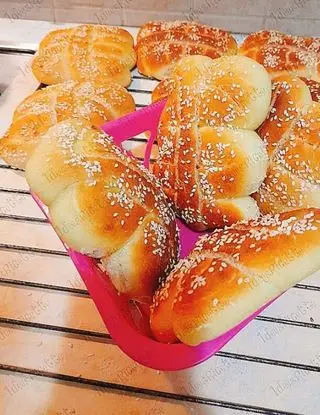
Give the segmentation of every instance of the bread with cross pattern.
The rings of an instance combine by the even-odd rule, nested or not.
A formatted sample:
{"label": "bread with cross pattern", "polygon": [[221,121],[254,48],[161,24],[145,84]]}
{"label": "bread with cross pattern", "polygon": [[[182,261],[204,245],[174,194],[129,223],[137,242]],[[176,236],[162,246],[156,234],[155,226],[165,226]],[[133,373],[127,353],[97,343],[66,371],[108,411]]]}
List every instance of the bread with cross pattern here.
{"label": "bread with cross pattern", "polygon": [[52,85],[36,91],[24,100],[15,110],[11,124],[8,130],[0,140],[0,156],[11,166],[23,169],[28,158],[37,144],[41,136],[54,124],[72,117],[81,117],[90,120],[92,124],[98,127],[107,122],[120,117],[135,110],[135,104],[133,99],[126,89],[117,84],[109,82],[100,83],[93,81],[78,82],[74,81],[67,81],[60,84]]}
{"label": "bread with cross pattern", "polygon": [[39,49],[32,63],[32,70],[34,75],[41,83],[49,85],[71,80],[81,81],[92,80],[99,82],[112,81],[123,86],[128,86],[131,81],[131,77],[130,70],[136,65],[136,56],[133,45],[133,39],[129,32],[121,28],[103,25],[91,25],[87,24],[71,28],[55,30],[46,35],[40,44]]}
{"label": "bread with cross pattern", "polygon": [[320,38],[310,37],[293,36],[284,34],[278,31],[270,30],[272,31],[260,31],[249,35],[240,46],[239,51],[242,55],[252,58],[264,66],[272,78],[289,73],[295,75],[312,79],[316,81],[320,81]]}
{"label": "bread with cross pattern", "polygon": [[161,117],[158,132],[159,157],[154,165],[154,173],[159,179],[166,193],[174,203],[177,212],[192,229],[199,231],[232,224],[236,221],[257,216],[259,212],[256,202],[250,195],[259,188],[266,174],[268,160],[264,144],[255,131],[267,116],[271,95],[271,82],[267,72],[261,65],[248,58],[240,56],[222,57],[214,60],[203,56],[184,57],[176,66],[171,78],[160,83],[154,94],[155,99],[167,97],[167,102]]}
{"label": "bread with cross pattern", "polygon": [[182,57],[190,55],[202,55],[217,58],[224,55],[233,55],[237,53],[237,43],[230,33],[221,29],[215,28],[192,21],[175,21],[171,22],[157,21],[152,21],[143,25],[138,32],[136,49],[137,55],[137,65],[139,72],[147,76],[162,80],[170,75],[172,70],[175,65]]}

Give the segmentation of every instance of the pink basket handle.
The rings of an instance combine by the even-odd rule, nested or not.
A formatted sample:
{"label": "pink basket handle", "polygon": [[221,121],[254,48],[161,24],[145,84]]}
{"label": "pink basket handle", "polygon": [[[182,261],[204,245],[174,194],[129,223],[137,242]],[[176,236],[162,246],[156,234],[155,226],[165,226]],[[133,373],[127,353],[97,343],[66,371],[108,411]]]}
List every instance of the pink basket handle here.
{"label": "pink basket handle", "polygon": [[101,128],[104,132],[113,137],[114,142],[119,146],[125,141],[139,134],[149,131],[150,135],[146,146],[144,158],[144,167],[149,168],[152,147],[156,139],[158,126],[161,114],[166,104],[166,100],[162,100],[138,110],[119,119],[104,124]]}

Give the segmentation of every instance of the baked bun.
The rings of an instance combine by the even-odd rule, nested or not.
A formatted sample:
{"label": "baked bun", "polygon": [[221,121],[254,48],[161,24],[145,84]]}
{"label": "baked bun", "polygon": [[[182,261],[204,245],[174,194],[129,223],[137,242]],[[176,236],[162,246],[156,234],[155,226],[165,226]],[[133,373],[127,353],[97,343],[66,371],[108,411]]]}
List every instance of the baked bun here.
{"label": "baked bun", "polygon": [[147,76],[156,78],[161,80],[169,76],[176,62],[183,57],[189,55],[204,55],[213,58],[217,58],[223,55],[233,55],[237,53],[237,44],[234,38],[226,31],[201,24],[196,22],[184,21],[175,21],[171,22],[157,21],[147,23],[141,27],[138,33],[136,49],[137,55],[137,65],[139,72]]}
{"label": "baked bun", "polygon": [[320,208],[320,157],[319,142],[320,120],[320,103],[312,101],[310,92],[306,84],[300,78],[289,75],[284,75],[274,79],[273,88],[273,103],[269,115],[258,131],[260,135],[266,143],[270,161],[267,176],[255,197],[262,213],[277,213],[302,208],[315,207]]}
{"label": "baked bun", "polygon": [[135,65],[136,61],[136,57],[133,45],[133,38],[126,30],[116,27],[100,25],[82,25],[72,28],[56,30],[51,32],[41,41],[38,52],[35,57],[32,63],[32,70],[34,75],[40,82],[48,85],[63,82],[67,80],[75,80],[79,81],[90,80],[94,80],[99,82],[108,81],[112,81],[124,86],[128,86],[131,81],[131,76],[130,71]]}
{"label": "baked bun", "polygon": [[24,168],[27,159],[38,142],[41,134],[45,133],[52,125],[72,117],[80,117],[88,119],[95,126],[100,126],[106,122],[117,118],[135,110],[135,104],[133,99],[126,89],[117,84],[104,82],[86,81],[81,82],[68,81],[38,90],[28,97],[18,106],[14,113],[12,123],[7,132],[0,140],[0,156],[9,164],[18,168]]}
{"label": "baked bun", "polygon": [[168,98],[165,108],[161,116],[158,132],[159,157],[156,161],[153,172],[158,177],[165,192],[174,203],[177,212],[192,229],[199,231],[232,224],[236,221],[257,216],[259,212],[256,202],[249,195],[257,190],[265,177],[268,163],[266,151],[262,141],[254,130],[262,123],[268,112],[271,94],[271,81],[265,69],[251,59],[241,56],[222,57],[214,60],[203,56],[184,57],[175,67],[170,83],[163,81]]}
{"label": "baked bun", "polygon": [[247,222],[235,224],[228,228],[216,230],[211,234],[201,238],[194,249],[188,257],[180,261],[168,278],[156,292],[151,310],[151,327],[155,338],[162,342],[174,342],[178,340],[189,345],[195,345],[218,337],[248,317],[261,307],[307,276],[320,269],[320,209],[305,209],[273,216],[269,214]]}
{"label": "baked bun", "polygon": [[127,294],[131,298],[148,300],[157,286],[160,278],[168,274],[177,260],[179,245],[175,217],[164,194],[153,176],[133,159],[125,155],[112,142],[111,138],[92,126],[88,120],[71,119],[59,123],[49,129],[42,137],[27,163],[26,170],[26,178],[32,190],[49,209],[50,218],[61,239],[71,248],[92,257],[97,258],[119,292]]}
{"label": "baked bun", "polygon": [[276,77],[283,74],[291,73],[291,74],[308,78],[318,81],[320,81],[320,42],[319,38],[293,36],[287,35],[277,31],[261,31],[251,34],[246,38],[239,48],[239,52],[244,55],[254,59],[264,66],[272,77]]}

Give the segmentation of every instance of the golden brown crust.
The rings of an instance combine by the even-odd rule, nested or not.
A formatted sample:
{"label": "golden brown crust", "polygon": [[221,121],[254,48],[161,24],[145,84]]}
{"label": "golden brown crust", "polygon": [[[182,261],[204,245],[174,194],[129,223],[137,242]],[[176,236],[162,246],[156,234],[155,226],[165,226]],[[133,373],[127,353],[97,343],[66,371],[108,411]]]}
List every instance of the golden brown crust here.
{"label": "golden brown crust", "polygon": [[51,32],[41,41],[38,52],[33,61],[32,66],[33,73],[40,82],[48,85],[62,82],[68,80],[84,81],[85,80],[94,80],[99,82],[112,81],[124,86],[128,86],[131,81],[130,69],[134,68],[136,61],[136,57],[133,45],[133,38],[126,30],[116,27],[100,25],[81,25],[74,28],[62,29]]}
{"label": "golden brown crust", "polygon": [[142,26],[138,34],[136,49],[137,55],[137,66],[139,71],[146,76],[154,77],[161,80],[170,75],[173,67],[182,57],[189,55],[202,55],[210,57],[214,59],[224,55],[233,55],[237,53],[237,44],[234,38],[226,31],[219,29],[210,27],[196,22],[182,21],[167,22],[159,21],[149,22]]}
{"label": "golden brown crust", "polygon": [[[200,231],[230,224],[242,219],[256,216],[259,212],[254,201],[249,195],[258,189],[265,176],[267,167],[267,156],[263,144],[254,130],[261,124],[268,112],[271,94],[271,82],[267,73],[262,66],[247,58],[239,56],[219,58],[214,60],[203,56],[184,57],[176,66],[169,86],[169,81],[161,82],[169,96],[160,120],[158,135],[159,157],[155,164],[153,172],[159,179],[166,193],[174,203],[178,213],[190,227]],[[158,90],[159,96],[163,96],[163,91]]]}
{"label": "golden brown crust", "polygon": [[319,38],[292,36],[276,31],[271,31],[261,31],[251,34],[247,37],[239,48],[239,52],[244,55],[256,60],[265,67],[272,77],[276,77],[282,74],[290,74],[304,77],[320,81],[320,76],[319,72],[320,64],[320,43]]}
{"label": "golden brown crust", "polygon": [[306,112],[312,101],[311,95],[308,88],[300,78],[285,74],[274,79],[272,85],[272,94],[270,110],[266,119],[257,131],[266,144],[268,151],[270,157],[283,138],[281,137],[286,137],[290,132],[297,118],[298,117]]}
{"label": "golden brown crust", "polygon": [[301,208],[320,207],[320,161],[319,142],[320,120],[320,103],[312,101],[311,95],[307,86],[301,79],[290,75],[284,75],[274,79],[273,88],[273,104],[268,117],[258,131],[260,135],[267,144],[270,160],[267,176],[256,195],[255,198],[262,213],[277,213]]}
{"label": "golden brown crust", "polygon": [[212,233],[201,238],[195,248],[187,258],[181,261],[155,294],[151,315],[151,325],[154,335],[160,341],[167,342],[180,341],[193,345],[215,338],[235,326],[259,308],[302,279],[320,269],[320,209],[304,209],[274,216],[267,215],[248,222],[235,224],[228,228],[216,230]]}
{"label": "golden brown crust", "polygon": [[308,87],[312,97],[312,100],[316,102],[320,102],[320,83],[311,79],[306,79],[308,78],[301,77],[301,78],[305,83]]}
{"label": "golden brown crust", "polygon": [[118,290],[134,298],[150,297],[158,283],[158,279],[168,273],[176,261],[178,253],[178,243],[175,217],[160,187],[150,173],[145,170],[133,159],[123,154],[112,142],[111,138],[93,127],[88,120],[72,119],[58,123],[49,129],[37,146],[27,163],[26,170],[26,177],[31,188],[48,207],[52,222],[61,238],[71,248],[99,259],[103,267]]}
{"label": "golden brown crust", "polygon": [[152,93],[152,102],[156,102],[166,98],[171,94],[172,94],[175,87],[175,83],[173,78],[169,77],[158,83],[158,84],[155,88]]}
{"label": "golden brown crust", "polygon": [[109,82],[100,83],[93,81],[78,82],[74,81],[67,81],[60,84],[49,86],[35,92],[24,100],[17,108],[14,113],[12,123],[5,135],[0,140],[0,155],[10,165],[23,169],[28,157],[32,152],[42,134],[46,132],[50,127],[58,122],[74,117],[81,117],[89,120],[93,125],[98,127],[106,122],[120,117],[135,110],[135,104],[133,99],[126,89],[117,84]]}

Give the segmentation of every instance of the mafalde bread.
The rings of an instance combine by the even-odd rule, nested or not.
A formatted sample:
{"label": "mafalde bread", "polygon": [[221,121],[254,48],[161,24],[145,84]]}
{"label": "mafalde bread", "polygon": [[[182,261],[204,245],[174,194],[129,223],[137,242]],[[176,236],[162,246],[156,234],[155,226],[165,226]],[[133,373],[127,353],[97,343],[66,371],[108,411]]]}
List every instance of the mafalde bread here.
{"label": "mafalde bread", "polygon": [[176,63],[185,56],[194,55],[202,55],[217,58],[226,55],[232,55],[236,54],[238,49],[236,41],[229,32],[192,21],[174,21],[170,22],[160,21],[152,21],[143,25],[138,32],[136,48],[137,58],[137,65],[139,72],[147,76],[162,80],[170,75]]}
{"label": "mafalde bread", "polygon": [[32,70],[35,77],[42,83],[49,85],[71,80],[83,81],[86,80],[94,80],[99,82],[112,81],[123,86],[128,86],[131,81],[131,77],[130,70],[136,65],[136,57],[133,39],[129,32],[121,28],[103,25],[93,25],[87,24],[71,28],[55,30],[46,35],[40,44],[39,49],[32,63]]}
{"label": "mafalde bread", "polygon": [[261,307],[304,278],[320,269],[320,209],[303,209],[281,214],[263,216],[246,222],[238,223],[224,229],[219,229],[201,238],[187,258],[180,261],[174,270],[156,292],[151,310],[151,326],[154,336],[158,341],[168,343],[180,341],[189,345],[196,345],[218,337],[244,320]]}
{"label": "mafalde bread", "polygon": [[118,118],[135,110],[135,104],[133,98],[126,89],[117,84],[110,82],[99,83],[95,81],[67,81],[60,84],[50,86],[36,91],[22,102],[15,110],[11,124],[5,135],[0,138],[0,156],[11,166],[24,169],[26,161],[34,149],[40,138],[49,128],[58,122],[74,117],[87,118],[93,125],[98,127],[109,121]]}
{"label": "mafalde bread", "polygon": [[267,72],[261,65],[250,59],[242,56],[230,56],[213,59],[203,56],[190,56],[182,59],[175,68],[171,78],[160,83],[152,99],[156,100],[167,97],[167,102],[161,116],[157,138],[159,149],[159,156],[155,163],[153,172],[158,177],[163,188],[174,204],[176,211],[191,229],[200,231],[228,225],[241,220],[258,216],[259,210],[255,201],[250,195],[258,190],[266,175],[268,159],[264,144],[255,131],[265,119],[268,113],[271,96],[271,82]]}
{"label": "mafalde bread", "polygon": [[165,277],[176,263],[179,251],[179,244],[175,216],[155,178],[134,159],[126,155],[112,143],[111,138],[92,126],[88,120],[71,119],[59,123],[49,129],[42,137],[27,163],[26,170],[26,177],[31,189],[48,208],[51,221],[61,239],[72,249],[96,258],[119,292],[127,294],[131,298],[149,301],[161,278]]}
{"label": "mafalde bread", "polygon": [[287,35],[275,30],[264,30],[250,34],[241,45],[239,49],[240,54],[254,59],[265,67],[272,78],[282,75],[289,74],[308,78],[316,81],[320,81],[320,39],[315,37],[307,37]]}
{"label": "mafalde bread", "polygon": [[313,102],[309,88],[300,78],[290,75],[283,75],[273,80],[273,97],[271,110],[267,118],[258,131],[259,135],[265,141],[269,155],[269,166],[266,178],[259,190],[254,196],[262,213],[278,213],[302,208],[315,207],[320,208],[320,152],[319,148],[320,138],[320,103]]}

